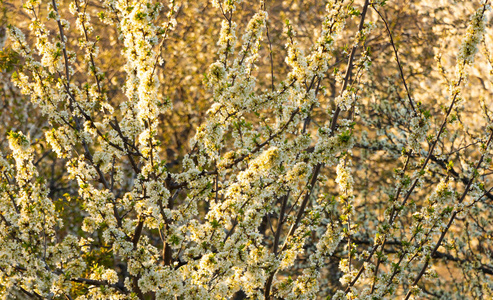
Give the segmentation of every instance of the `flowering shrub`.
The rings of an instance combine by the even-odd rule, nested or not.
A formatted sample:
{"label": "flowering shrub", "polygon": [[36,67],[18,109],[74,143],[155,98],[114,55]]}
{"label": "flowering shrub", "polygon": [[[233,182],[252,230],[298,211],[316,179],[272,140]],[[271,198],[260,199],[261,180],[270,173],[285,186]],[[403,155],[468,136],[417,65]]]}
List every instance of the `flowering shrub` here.
{"label": "flowering shrub", "polygon": [[0,33],[4,47],[0,57],[2,92],[0,172],[0,295],[7,299],[423,299],[493,298],[493,221],[493,142],[493,70],[491,16],[489,1],[354,1],[350,0],[246,2],[240,0],[186,1],[119,0],[99,1],[30,0],[2,4],[5,12]]}

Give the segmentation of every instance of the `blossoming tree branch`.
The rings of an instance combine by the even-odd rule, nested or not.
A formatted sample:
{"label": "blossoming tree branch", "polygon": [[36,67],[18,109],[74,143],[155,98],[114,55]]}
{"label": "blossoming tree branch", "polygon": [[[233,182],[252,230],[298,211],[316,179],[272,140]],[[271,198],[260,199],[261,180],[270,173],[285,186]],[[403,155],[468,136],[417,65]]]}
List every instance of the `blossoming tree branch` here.
{"label": "blossoming tree branch", "polygon": [[0,295],[6,299],[487,299],[493,298],[493,53],[493,34],[489,1],[295,0],[291,1],[209,0],[19,0],[1,3],[0,39],[3,49],[0,54]]}

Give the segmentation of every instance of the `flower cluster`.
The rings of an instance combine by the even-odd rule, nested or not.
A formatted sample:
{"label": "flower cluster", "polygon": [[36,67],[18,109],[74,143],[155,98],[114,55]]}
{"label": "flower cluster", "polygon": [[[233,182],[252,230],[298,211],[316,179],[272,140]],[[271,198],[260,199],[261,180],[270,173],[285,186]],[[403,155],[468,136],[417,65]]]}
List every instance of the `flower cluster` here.
{"label": "flower cluster", "polygon": [[[0,115],[2,119],[0,144],[0,296],[5,298],[74,299],[379,299],[439,297],[450,299],[492,298],[492,211],[493,108],[486,98],[492,93],[488,45],[492,35],[487,23],[488,1],[474,6],[466,1],[449,5],[449,1],[414,1],[410,4],[347,0],[254,2],[236,0],[192,1],[162,3],[154,0],[50,1],[30,0],[22,4],[25,15],[4,17],[13,25],[5,27],[9,37],[0,56]],[[450,26],[470,19],[467,28]],[[4,23],[0,16],[0,40]],[[439,48],[437,40],[449,47]],[[475,10],[470,18],[463,13]]]}

